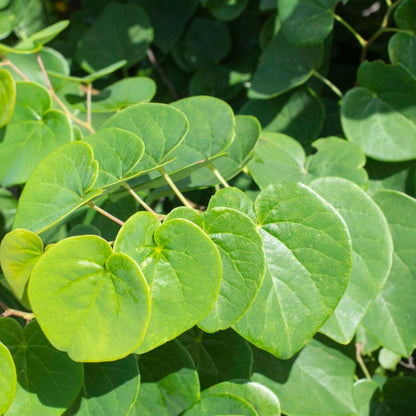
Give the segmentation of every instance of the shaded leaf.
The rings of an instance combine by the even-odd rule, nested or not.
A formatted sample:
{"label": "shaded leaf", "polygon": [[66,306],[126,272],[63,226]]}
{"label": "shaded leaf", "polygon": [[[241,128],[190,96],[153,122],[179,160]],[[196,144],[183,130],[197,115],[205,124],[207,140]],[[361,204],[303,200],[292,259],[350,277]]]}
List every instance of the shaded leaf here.
{"label": "shaded leaf", "polygon": [[12,77],[9,72],[4,70],[5,69],[0,69],[0,108],[2,108],[0,115],[0,128],[7,124],[10,120],[12,116],[15,104],[16,96],[16,86],[14,81]]}
{"label": "shaded leaf", "polygon": [[13,359],[9,351],[4,344],[0,342],[0,413],[4,414],[11,404],[15,396],[16,392],[16,385],[17,381],[16,370]]}

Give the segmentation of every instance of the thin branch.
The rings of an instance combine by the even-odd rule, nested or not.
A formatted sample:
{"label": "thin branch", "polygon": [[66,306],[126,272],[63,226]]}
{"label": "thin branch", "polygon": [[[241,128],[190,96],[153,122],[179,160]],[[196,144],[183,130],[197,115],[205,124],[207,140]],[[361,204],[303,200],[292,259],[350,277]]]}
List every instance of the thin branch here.
{"label": "thin branch", "polygon": [[356,343],[356,360],[358,363],[366,378],[370,380],[372,379],[370,374],[365,364],[361,354],[362,352],[362,346],[360,343]]}
{"label": "thin branch", "polygon": [[152,50],[148,48],[147,52],[147,56],[151,64],[156,70],[159,74],[160,77],[162,81],[167,87],[174,99],[177,100],[180,98],[179,94],[178,94],[173,85],[169,80],[166,75],[163,69],[159,64]]}
{"label": "thin branch", "polygon": [[221,174],[215,167],[214,165],[210,164],[208,166],[209,168],[212,172],[217,178],[225,188],[231,187],[230,186]]}
{"label": "thin branch", "polygon": [[159,168],[159,171],[180,201],[187,207],[193,209],[193,207],[176,186],[172,180],[163,168]]}
{"label": "thin branch", "polygon": [[4,64],[12,68],[23,80],[27,82],[30,81],[28,77],[15,65],[9,59],[5,57],[3,57],[3,60]]}
{"label": "thin branch", "polygon": [[32,313],[18,310],[10,308],[4,303],[0,301],[0,306],[4,311],[1,315],[1,316],[6,317],[11,316],[15,316],[23,318],[26,322],[28,322],[34,319],[35,315]]}
{"label": "thin branch", "polygon": [[334,19],[338,21],[340,23],[356,38],[359,43],[361,47],[364,47],[366,43],[365,39],[347,22],[340,16],[336,14],[334,14]]}
{"label": "thin branch", "polygon": [[98,212],[104,216],[108,218],[119,225],[122,226],[124,225],[124,222],[119,219],[101,208],[93,203],[92,202],[88,202],[88,205]]}
{"label": "thin branch", "polygon": [[165,215],[156,213],[137,193],[126,183],[122,184],[127,190],[139,203],[143,208],[150,213],[160,220],[162,220],[166,217]]}
{"label": "thin branch", "polygon": [[321,81],[329,88],[333,91],[332,92],[340,98],[342,98],[343,95],[340,89],[335,85],[328,79],[319,73],[318,71],[314,70],[313,73],[313,75]]}
{"label": "thin branch", "polygon": [[400,361],[400,365],[408,369],[415,370],[416,370],[416,365],[415,365],[413,356],[411,356],[408,358],[408,362],[406,362],[403,360]]}

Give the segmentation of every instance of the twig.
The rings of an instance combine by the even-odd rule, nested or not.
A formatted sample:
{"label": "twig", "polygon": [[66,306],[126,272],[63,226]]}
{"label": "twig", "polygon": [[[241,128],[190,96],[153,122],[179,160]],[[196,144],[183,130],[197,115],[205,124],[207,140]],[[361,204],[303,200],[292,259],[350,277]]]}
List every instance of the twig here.
{"label": "twig", "polygon": [[212,172],[217,178],[225,188],[231,187],[230,186],[221,174],[215,167],[214,165],[210,164],[208,166],[209,168]]}
{"label": "twig", "polygon": [[172,180],[163,168],[159,168],[159,171],[180,201],[187,207],[193,209],[193,207],[176,186]]}
{"label": "twig", "polygon": [[139,203],[144,209],[156,217],[160,220],[162,220],[166,217],[165,215],[156,213],[137,193],[126,183],[122,184],[127,190]]}
{"label": "twig", "polygon": [[338,21],[340,23],[356,38],[359,43],[361,47],[364,47],[366,43],[365,39],[348,23],[340,16],[336,14],[334,14],[334,19]]}
{"label": "twig", "polygon": [[358,363],[366,378],[370,380],[372,379],[370,374],[365,364],[361,354],[362,352],[362,346],[360,343],[356,343],[356,360]]}
{"label": "twig", "polygon": [[1,316],[6,317],[11,316],[15,316],[23,318],[26,322],[29,322],[35,318],[35,314],[27,312],[14,309],[10,308],[4,303],[0,301],[0,306],[4,311],[1,315]]}
{"label": "twig", "polygon": [[88,205],[98,212],[104,216],[108,218],[121,226],[125,225],[124,224],[124,222],[119,219],[101,208],[93,203],[92,202],[88,202]]}
{"label": "twig", "polygon": [[400,365],[408,369],[415,370],[416,370],[416,366],[414,362],[414,358],[415,357],[411,356],[408,358],[408,362],[406,362],[402,360],[400,361]]}
{"label": "twig", "polygon": [[314,76],[324,83],[327,87],[331,89],[332,92],[340,98],[342,98],[343,95],[340,89],[336,86],[328,79],[319,73],[318,71],[314,70],[313,73]]}
{"label": "twig", "polygon": [[5,57],[3,57],[4,64],[12,68],[23,80],[27,82],[30,81],[28,77],[15,65],[9,59]]}

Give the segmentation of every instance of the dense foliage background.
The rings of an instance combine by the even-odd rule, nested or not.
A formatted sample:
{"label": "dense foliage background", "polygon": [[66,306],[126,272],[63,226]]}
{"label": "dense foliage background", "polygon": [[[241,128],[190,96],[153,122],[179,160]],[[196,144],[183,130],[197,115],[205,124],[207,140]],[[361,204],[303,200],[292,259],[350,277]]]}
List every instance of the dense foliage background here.
{"label": "dense foliage background", "polygon": [[416,415],[416,385],[414,355],[416,343],[416,211],[415,188],[416,132],[416,0],[117,0],[0,0],[0,268],[0,415],[248,415],[253,416]]}

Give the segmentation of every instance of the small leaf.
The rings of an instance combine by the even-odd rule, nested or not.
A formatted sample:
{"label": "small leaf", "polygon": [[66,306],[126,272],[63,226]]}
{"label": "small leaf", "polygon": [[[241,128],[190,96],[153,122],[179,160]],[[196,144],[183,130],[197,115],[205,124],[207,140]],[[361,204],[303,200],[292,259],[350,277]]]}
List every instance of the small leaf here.
{"label": "small leaf", "polygon": [[378,385],[375,381],[366,379],[361,379],[354,383],[353,390],[354,396],[354,400],[357,411],[357,416],[366,416],[370,415],[371,399],[375,393],[378,389]]}
{"label": "small leaf", "polygon": [[144,337],[150,316],[150,307],[149,290],[141,271],[133,260],[124,254],[112,252],[110,245],[98,236],[78,236],[65,239],[49,248],[37,263],[33,270],[28,289],[30,303],[38,321],[51,343],[60,350],[66,351],[73,360],[88,362],[116,360],[127,355],[138,347]]}
{"label": "small leaf", "polygon": [[395,371],[397,366],[401,360],[401,356],[385,348],[381,348],[378,355],[378,361],[381,367],[388,370]]}
{"label": "small leaf", "polygon": [[78,142],[72,142],[60,147],[59,149],[48,156],[38,165],[29,179],[21,195],[13,228],[25,228],[36,233],[43,232],[67,216],[76,209],[101,193],[101,190],[91,190],[98,173],[98,164],[93,158],[92,149],[86,143]]}
{"label": "small leaf", "polygon": [[15,46],[19,49],[35,49],[39,46],[43,46],[51,41],[63,31],[69,24],[69,20],[61,20],[29,36],[28,38],[24,39]]}
{"label": "small leaf", "polygon": [[219,20],[225,21],[229,21],[234,19],[238,17],[244,10],[248,4],[248,0],[222,1],[224,0],[208,0],[207,6],[213,17]]}
{"label": "small leaf", "polygon": [[83,366],[70,360],[67,354],[56,350],[46,339],[37,322],[33,321],[24,327],[23,332],[18,322],[10,318],[0,318],[0,341],[10,349],[16,367],[17,379],[16,395],[6,416],[36,416],[40,415],[51,416],[59,416],[72,404],[81,388],[83,373]]}
{"label": "small leaf", "polygon": [[403,0],[398,6],[395,12],[394,17],[396,23],[401,29],[410,30],[416,31],[416,8],[415,3],[411,0]]}
{"label": "small leaf", "polygon": [[16,96],[16,86],[14,80],[8,71],[0,68],[0,107],[2,110],[0,114],[0,128],[7,124],[10,120],[12,116],[15,104]]}
{"label": "small leaf", "polygon": [[16,385],[17,381],[16,370],[14,362],[12,356],[6,346],[0,341],[0,414],[4,414],[11,404],[15,396],[16,392]]}
{"label": "small leaf", "polygon": [[218,295],[221,279],[221,260],[216,246],[201,229],[189,221],[180,219],[173,219],[161,225],[157,218],[146,212],[138,212],[130,218],[120,230],[114,245],[114,251],[125,253],[132,257],[142,269],[151,290],[152,313],[145,340],[137,352],[144,353],[179,335],[193,326],[206,316],[212,308]]}
{"label": "small leaf", "polygon": [[391,61],[394,65],[401,64],[411,73],[414,78],[416,78],[416,34],[412,33],[396,33],[390,40],[388,46],[389,56]]}

